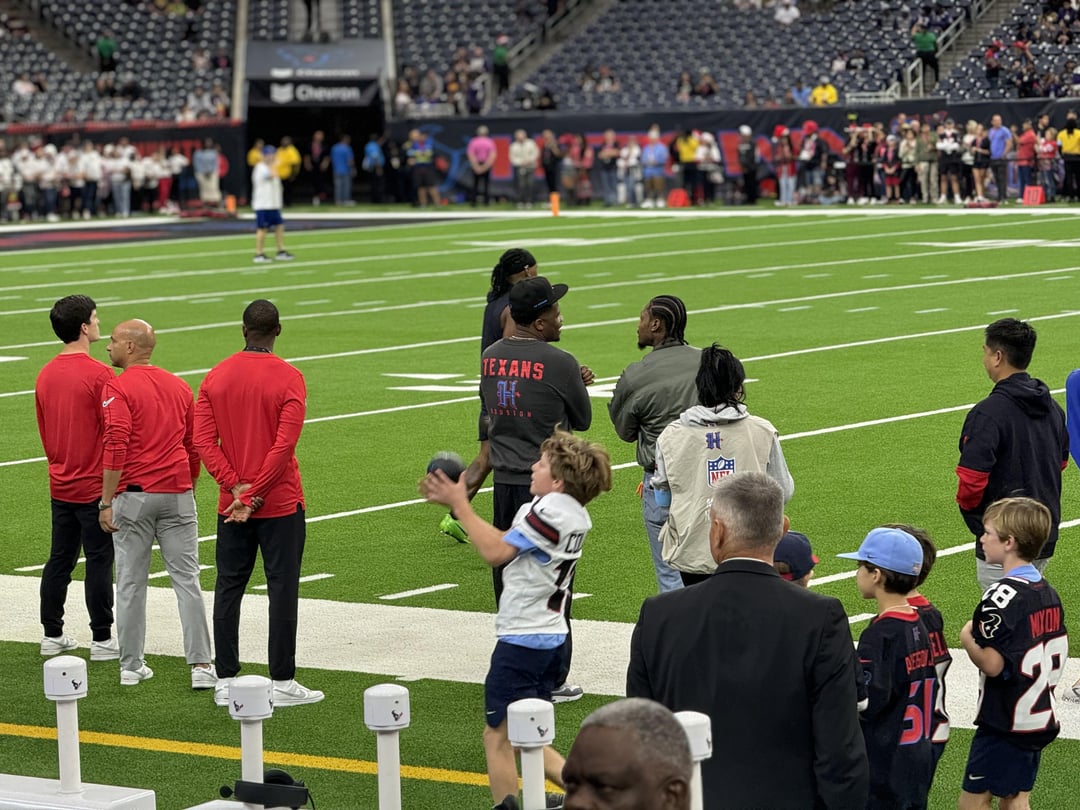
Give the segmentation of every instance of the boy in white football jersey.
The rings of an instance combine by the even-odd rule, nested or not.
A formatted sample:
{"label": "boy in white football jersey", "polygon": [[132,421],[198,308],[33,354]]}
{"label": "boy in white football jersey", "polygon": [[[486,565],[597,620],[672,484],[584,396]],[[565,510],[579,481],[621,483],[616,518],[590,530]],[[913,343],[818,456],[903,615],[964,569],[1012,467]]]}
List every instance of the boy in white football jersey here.
{"label": "boy in white football jersey", "polygon": [[[483,734],[491,792],[495,802],[517,793],[518,775],[513,749],[508,739],[506,715],[509,703],[530,697],[550,700],[559,670],[559,649],[565,642],[568,629],[562,607],[591,521],[584,505],[611,487],[610,459],[604,448],[558,429],[541,447],[541,458],[532,466],[531,489],[534,499],[519,510],[510,529],[504,533],[479,517],[470,505],[463,475],[456,484],[440,470],[427,475],[420,483],[420,492],[429,501],[450,507],[461,522],[480,555],[491,566],[504,565],[504,589],[496,618],[497,643],[485,683],[486,727]],[[561,786],[562,756],[550,747],[545,749],[545,770],[548,778]]]}

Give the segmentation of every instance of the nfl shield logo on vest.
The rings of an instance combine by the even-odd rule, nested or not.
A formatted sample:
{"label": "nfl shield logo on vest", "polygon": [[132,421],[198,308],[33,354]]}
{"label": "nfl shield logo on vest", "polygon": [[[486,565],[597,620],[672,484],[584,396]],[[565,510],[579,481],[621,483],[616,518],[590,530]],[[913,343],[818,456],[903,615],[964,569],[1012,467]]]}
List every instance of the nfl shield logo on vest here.
{"label": "nfl shield logo on vest", "polygon": [[707,470],[709,486],[715,487],[721,478],[734,474],[735,473],[735,460],[725,458],[721,456],[714,460],[707,460]]}

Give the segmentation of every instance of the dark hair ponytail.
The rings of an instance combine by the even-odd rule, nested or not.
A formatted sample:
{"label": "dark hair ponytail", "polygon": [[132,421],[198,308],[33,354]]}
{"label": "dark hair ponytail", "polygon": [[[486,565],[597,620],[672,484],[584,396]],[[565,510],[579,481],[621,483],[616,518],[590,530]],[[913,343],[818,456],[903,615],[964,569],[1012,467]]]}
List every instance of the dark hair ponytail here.
{"label": "dark hair ponytail", "polygon": [[727,349],[715,343],[703,350],[696,381],[699,401],[701,405],[712,408],[726,406],[734,407],[743,403],[745,374],[743,364]]}

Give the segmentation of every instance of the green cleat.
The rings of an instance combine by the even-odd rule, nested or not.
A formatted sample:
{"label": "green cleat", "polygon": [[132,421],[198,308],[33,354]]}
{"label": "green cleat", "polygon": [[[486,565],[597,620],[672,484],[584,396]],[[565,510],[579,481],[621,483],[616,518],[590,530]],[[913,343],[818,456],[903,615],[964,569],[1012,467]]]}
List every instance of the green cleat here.
{"label": "green cleat", "polygon": [[439,525],[440,532],[454,538],[460,543],[467,543],[469,539],[467,533],[462,526],[461,523],[450,514],[447,514],[441,521]]}

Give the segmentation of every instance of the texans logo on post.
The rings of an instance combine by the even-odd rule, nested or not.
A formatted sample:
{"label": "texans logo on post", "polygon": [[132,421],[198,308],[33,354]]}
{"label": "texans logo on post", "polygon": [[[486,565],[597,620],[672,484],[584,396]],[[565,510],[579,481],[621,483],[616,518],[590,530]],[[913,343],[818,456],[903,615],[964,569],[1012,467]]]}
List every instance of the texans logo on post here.
{"label": "texans logo on post", "polygon": [[735,473],[735,460],[721,456],[714,460],[707,460],[707,468],[708,482],[710,487],[716,487],[719,481],[723,478]]}

